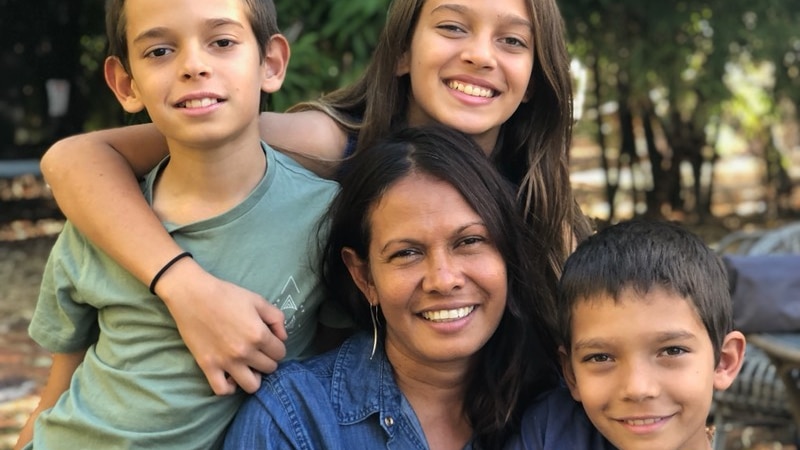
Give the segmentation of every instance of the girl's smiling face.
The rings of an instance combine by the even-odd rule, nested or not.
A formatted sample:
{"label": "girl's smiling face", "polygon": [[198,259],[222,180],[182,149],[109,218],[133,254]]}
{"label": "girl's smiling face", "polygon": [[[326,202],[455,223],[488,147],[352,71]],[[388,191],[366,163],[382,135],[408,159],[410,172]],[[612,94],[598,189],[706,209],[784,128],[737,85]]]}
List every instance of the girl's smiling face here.
{"label": "girl's smiling face", "polygon": [[409,49],[398,62],[397,76],[409,75],[412,93],[409,106],[408,124],[416,125],[438,122],[472,135],[487,153],[494,148],[501,126],[527,98],[533,65],[533,41],[532,24],[525,0],[426,0],[421,9]]}

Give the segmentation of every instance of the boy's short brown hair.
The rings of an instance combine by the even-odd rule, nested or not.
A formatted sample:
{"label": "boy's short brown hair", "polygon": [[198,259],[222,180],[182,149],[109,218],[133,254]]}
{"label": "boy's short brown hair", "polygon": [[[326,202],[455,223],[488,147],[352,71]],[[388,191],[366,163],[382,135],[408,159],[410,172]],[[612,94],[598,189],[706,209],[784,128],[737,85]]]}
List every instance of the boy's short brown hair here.
{"label": "boy's short brown hair", "polygon": [[651,220],[632,220],[609,227],[586,239],[567,260],[559,285],[558,336],[568,353],[571,342],[571,322],[574,306],[579,302],[606,295],[618,300],[620,291],[630,288],[640,293],[646,293],[654,287],[660,287],[685,299],[697,313],[708,333],[714,350],[715,364],[719,362],[721,348],[724,338],[733,328],[732,306],[726,269],[721,257],[704,243],[699,237],[676,223]]}

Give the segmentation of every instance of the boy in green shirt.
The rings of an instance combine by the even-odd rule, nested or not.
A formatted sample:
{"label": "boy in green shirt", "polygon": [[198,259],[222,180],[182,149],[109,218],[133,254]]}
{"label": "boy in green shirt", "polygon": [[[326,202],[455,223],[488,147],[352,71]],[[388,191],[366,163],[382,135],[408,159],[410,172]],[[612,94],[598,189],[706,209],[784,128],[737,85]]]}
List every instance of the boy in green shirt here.
{"label": "boy in green shirt", "polygon": [[[107,26],[111,51],[105,67],[106,80],[126,112],[146,111],[167,139],[170,155],[141,183],[144,193],[164,225],[186,251],[175,257],[161,272],[184,257],[193,257],[209,272],[265,296],[272,304],[267,315],[280,349],[284,340],[288,357],[310,353],[322,294],[315,269],[315,246],[320,218],[337,189],[335,182],[323,180],[259,141],[260,92],[274,92],[281,86],[289,56],[288,42],[278,31],[272,0],[112,0],[107,3]],[[184,343],[166,306],[153,294],[158,275],[148,289],[67,223],[53,250],[45,270],[40,298],[29,331],[38,343],[54,352],[53,366],[40,403],[23,430],[17,446],[28,448],[214,448],[245,395],[216,396]]]}

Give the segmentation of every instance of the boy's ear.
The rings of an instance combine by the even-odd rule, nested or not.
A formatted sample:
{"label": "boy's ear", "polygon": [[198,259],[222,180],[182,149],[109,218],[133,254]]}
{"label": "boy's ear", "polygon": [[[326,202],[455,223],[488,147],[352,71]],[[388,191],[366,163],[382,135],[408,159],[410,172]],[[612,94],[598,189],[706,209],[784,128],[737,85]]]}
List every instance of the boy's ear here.
{"label": "boy's ear", "polygon": [[104,65],[104,72],[106,83],[113,92],[125,111],[131,113],[136,113],[143,110],[144,106],[136,92],[135,86],[135,82],[125,69],[119,58],[111,56],[106,58]]}
{"label": "boy's ear", "polygon": [[282,34],[275,34],[270,39],[265,48],[264,60],[262,66],[264,69],[264,76],[261,88],[263,92],[272,93],[278,91],[282,85],[285,78],[290,56],[290,48],[287,39]]}
{"label": "boy's ear", "polygon": [[371,305],[377,305],[380,303],[378,298],[376,289],[371,277],[368,263],[359,257],[352,248],[346,247],[341,250],[341,256],[352,278],[357,286],[368,300]]}
{"label": "boy's ear", "polygon": [[581,401],[580,394],[577,384],[570,356],[567,353],[565,348],[562,344],[558,349],[558,351],[564,378],[574,400],[579,402]]}
{"label": "boy's ear", "polygon": [[738,331],[732,331],[725,336],[720,351],[720,359],[714,371],[714,380],[713,387],[718,390],[723,390],[728,388],[732,383],[741,369],[744,357],[746,340],[743,334]]}

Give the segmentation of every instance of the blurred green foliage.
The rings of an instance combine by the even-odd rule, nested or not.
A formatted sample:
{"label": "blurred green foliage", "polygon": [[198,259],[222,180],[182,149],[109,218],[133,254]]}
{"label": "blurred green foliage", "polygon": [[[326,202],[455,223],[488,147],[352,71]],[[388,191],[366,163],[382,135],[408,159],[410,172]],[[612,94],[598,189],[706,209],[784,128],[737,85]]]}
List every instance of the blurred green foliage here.
{"label": "blurred green foliage", "polygon": [[351,82],[359,76],[368,62],[384,21],[389,0],[362,0],[354,1],[332,0],[275,0],[282,32],[290,39],[292,54],[286,79],[282,88],[271,100],[270,109],[281,111],[299,101],[311,99]]}

